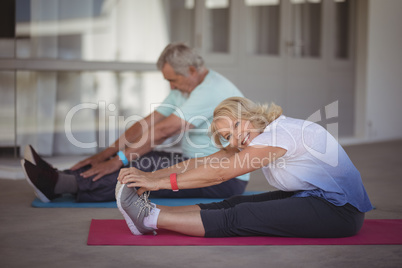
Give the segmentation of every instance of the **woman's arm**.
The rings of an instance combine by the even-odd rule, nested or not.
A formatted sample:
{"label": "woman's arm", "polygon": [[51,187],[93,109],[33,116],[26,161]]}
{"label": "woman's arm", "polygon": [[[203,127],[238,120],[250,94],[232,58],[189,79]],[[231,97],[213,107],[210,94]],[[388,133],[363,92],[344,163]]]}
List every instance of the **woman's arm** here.
{"label": "woman's arm", "polygon": [[[280,147],[260,146],[250,146],[239,153],[233,155],[228,158],[222,158],[215,162],[209,162],[177,175],[177,183],[179,189],[188,189],[205,187],[219,184],[230,179],[258,169],[269,164],[285,154],[286,150]],[[123,183],[130,183],[129,187],[142,187],[138,190],[138,194],[141,194],[145,191],[153,191],[163,189],[172,189],[171,187],[169,174],[163,177],[155,178],[144,175],[132,176],[125,176],[122,172],[119,176],[119,180]]]}
{"label": "woman's arm", "polygon": [[225,150],[221,150],[211,155],[204,157],[196,158],[192,158],[182,162],[178,163],[167,168],[158,170],[153,172],[144,172],[134,167],[121,169],[118,179],[120,181],[125,177],[131,175],[143,175],[153,179],[156,179],[170,176],[170,174],[175,173],[179,174],[183,173],[200,166],[203,166],[208,163],[215,163],[219,162],[222,158],[228,158],[239,152],[239,150],[235,148],[226,148]]}
{"label": "woman's arm", "polygon": [[196,158],[192,158],[182,162],[176,164],[170,167],[153,172],[153,177],[160,178],[165,176],[169,176],[171,173],[175,173],[180,174],[208,163],[215,163],[219,161],[224,158],[228,158],[239,152],[239,150],[235,148],[228,148],[224,150],[223,149],[211,155],[204,157]]}

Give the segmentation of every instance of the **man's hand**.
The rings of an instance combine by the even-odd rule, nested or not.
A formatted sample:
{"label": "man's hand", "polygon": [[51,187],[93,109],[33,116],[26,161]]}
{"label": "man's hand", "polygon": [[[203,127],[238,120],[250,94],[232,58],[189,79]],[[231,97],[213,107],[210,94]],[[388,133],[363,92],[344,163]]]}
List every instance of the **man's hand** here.
{"label": "man's hand", "polygon": [[106,159],[106,158],[99,154],[97,154],[82,160],[73,166],[72,165],[71,170],[78,170],[78,169],[88,165],[90,165],[93,167],[99,164],[100,163],[104,162]]}
{"label": "man's hand", "polygon": [[158,183],[158,179],[154,177],[152,173],[148,172],[144,172],[140,170],[133,167],[129,168],[125,168],[120,170],[120,173],[118,177],[118,181],[119,181],[123,184],[127,184],[127,187],[139,187],[138,191],[137,189],[137,194],[140,195],[146,191],[156,191],[160,189]]}
{"label": "man's hand", "polygon": [[97,164],[99,165],[92,166],[92,168],[80,174],[82,177],[87,178],[96,175],[92,180],[95,181],[106,175],[118,170],[122,165],[122,163],[120,159],[115,157],[107,161],[102,162],[102,164]]}

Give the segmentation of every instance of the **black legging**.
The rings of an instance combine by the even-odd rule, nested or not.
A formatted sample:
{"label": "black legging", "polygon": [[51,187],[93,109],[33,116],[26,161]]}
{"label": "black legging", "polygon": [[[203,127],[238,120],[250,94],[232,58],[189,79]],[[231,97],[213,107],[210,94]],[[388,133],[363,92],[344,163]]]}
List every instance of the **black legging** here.
{"label": "black legging", "polygon": [[315,197],[291,197],[294,193],[290,192],[276,191],[256,195],[246,196],[236,196],[218,203],[200,204],[202,221],[205,229],[205,237],[255,236],[270,236],[323,238],[338,237],[345,237],[354,235],[361,229],[364,219],[364,214],[351,205],[337,206],[321,198]]}

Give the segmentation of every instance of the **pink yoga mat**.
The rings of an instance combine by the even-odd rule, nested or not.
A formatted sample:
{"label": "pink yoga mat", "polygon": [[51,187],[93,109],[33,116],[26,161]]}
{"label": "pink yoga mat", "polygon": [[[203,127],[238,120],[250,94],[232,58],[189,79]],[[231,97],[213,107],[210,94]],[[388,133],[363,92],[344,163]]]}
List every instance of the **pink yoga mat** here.
{"label": "pink yoga mat", "polygon": [[156,236],[150,234],[139,236],[132,235],[127,226],[124,220],[97,220],[93,219],[91,223],[87,245],[125,245],[148,246],[186,246],[190,245],[199,246],[209,246],[226,245],[230,246],[241,245],[373,245],[396,244],[402,244],[402,220],[374,220],[370,219],[366,220],[360,232],[356,235],[352,237],[342,238],[295,238],[273,237],[244,237],[214,238],[192,237],[164,230],[159,230]]}

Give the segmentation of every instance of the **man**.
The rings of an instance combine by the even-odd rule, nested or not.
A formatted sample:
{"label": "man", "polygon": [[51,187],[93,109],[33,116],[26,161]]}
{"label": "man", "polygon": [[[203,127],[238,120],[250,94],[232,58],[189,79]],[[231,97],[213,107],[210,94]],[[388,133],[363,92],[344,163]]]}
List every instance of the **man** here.
{"label": "man", "polygon": [[[25,159],[22,163],[28,182],[34,187],[35,191],[42,201],[49,202],[60,194],[67,193],[76,194],[78,202],[86,202],[109,201],[115,198],[114,191],[119,171],[122,167],[130,165],[144,171],[149,172],[170,166],[189,158],[208,156],[218,150],[214,147],[208,134],[208,128],[212,119],[214,108],[223,100],[229,97],[243,95],[231,82],[216,72],[205,67],[203,59],[192,49],[181,43],[175,43],[167,46],[161,54],[157,63],[158,68],[169,83],[172,90],[162,104],[151,114],[134,124],[114,143],[110,147],[95,155],[81,161],[68,170],[58,171],[42,160],[30,145],[26,150]],[[204,188],[192,189],[175,192],[164,190],[151,193],[155,196],[166,197],[227,197],[244,192],[249,176],[248,174],[218,185]],[[178,134],[184,134],[181,143],[182,153],[172,153],[153,151],[153,145],[162,143],[167,139]]]}

